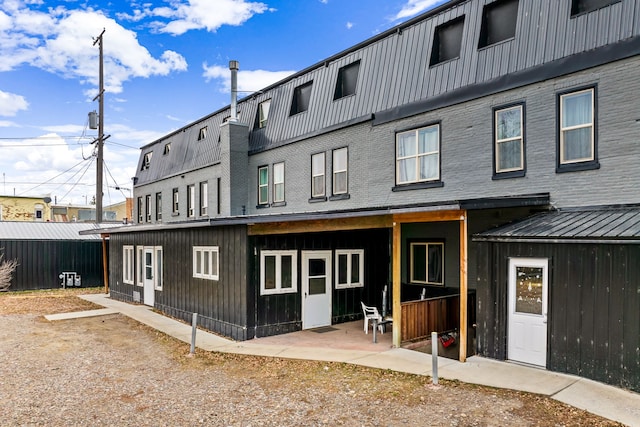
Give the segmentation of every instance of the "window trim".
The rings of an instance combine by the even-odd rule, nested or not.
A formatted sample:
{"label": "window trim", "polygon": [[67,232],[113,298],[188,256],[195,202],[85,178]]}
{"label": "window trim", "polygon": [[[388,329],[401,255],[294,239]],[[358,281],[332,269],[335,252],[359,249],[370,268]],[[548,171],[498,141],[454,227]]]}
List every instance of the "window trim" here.
{"label": "window trim", "polygon": [[[219,246],[192,246],[192,273],[194,278],[217,281],[219,280],[219,269],[220,265],[219,260]],[[205,273],[202,271],[198,271],[199,266],[203,270],[204,265],[198,266],[197,259],[197,253],[201,253],[201,259],[203,259],[202,254],[207,253],[209,254],[208,261],[209,259],[209,264],[208,268],[210,273]],[[215,260],[215,266],[214,263],[214,258]]]}
{"label": "window trim", "polygon": [[[162,246],[154,246],[153,251],[154,260],[153,260],[155,272],[154,270],[154,289],[162,292],[163,284],[163,250]],[[160,257],[160,262],[158,262],[158,254]]]}
{"label": "window trim", "polygon": [[123,274],[123,283],[133,285],[135,284],[135,268],[134,245],[123,245],[123,260],[122,264]]}
{"label": "window trim", "polygon": [[[436,187],[441,187],[444,185],[441,179],[442,177],[441,163],[442,143],[442,137],[441,122],[435,122],[419,127],[401,131],[397,131],[395,135],[394,157],[395,163],[395,186],[393,191],[400,191],[404,189],[433,188]],[[416,151],[415,156],[406,156],[400,159],[398,157],[398,148],[399,136],[406,133],[412,132],[416,132],[416,148],[418,143],[418,131],[432,127],[436,127],[438,130],[438,176],[435,178],[420,180],[419,177],[420,171],[419,164],[416,165],[416,180],[413,181],[399,182],[400,172],[400,161],[408,158],[415,157],[417,163],[421,155]],[[422,153],[422,156],[429,154],[430,153]]]}
{"label": "window trim", "polygon": [[[280,162],[272,164],[273,170],[273,193],[272,195],[274,204],[279,203],[284,203],[286,199],[285,192],[285,162],[284,161]],[[276,176],[277,178],[276,170],[277,166],[282,168],[282,178],[281,182],[278,182]],[[282,197],[280,200],[277,196],[277,189],[280,184],[282,187]]]}
{"label": "window trim", "polygon": [[[294,293],[298,292],[298,250],[260,250],[260,296]],[[274,289],[265,289],[265,256],[276,256],[276,281]],[[292,258],[292,288],[281,288],[281,272],[282,264],[281,262],[282,256],[288,256],[289,254]]]}
{"label": "window trim", "polygon": [[[271,98],[267,99],[258,103],[256,115],[256,120],[254,126],[255,129],[262,129],[266,128],[268,121],[269,114],[270,110]],[[263,106],[267,105],[266,114],[264,112]]]}
{"label": "window trim", "polygon": [[[326,198],[326,152],[319,152],[311,155],[311,200],[318,200]],[[313,161],[315,156],[322,156],[322,174],[314,174],[314,163]],[[323,191],[320,193],[313,193],[316,189],[314,183],[316,177],[322,177],[323,185]]]}
{"label": "window trim", "polygon": [[179,215],[179,187],[178,189],[177,187],[172,189],[172,215]]}
{"label": "window trim", "polygon": [[138,287],[144,287],[144,246],[138,245],[136,248],[136,283]]}
{"label": "window trim", "polygon": [[[408,269],[407,280],[409,284],[423,285],[438,286],[445,287],[445,275],[446,272],[445,267],[446,263],[445,248],[445,241],[429,240],[412,240],[414,239],[408,241]],[[442,251],[441,282],[429,282],[429,269],[428,250],[431,245],[442,247]],[[426,264],[426,280],[424,281],[415,280],[413,276],[414,257],[413,252],[413,248],[418,245],[422,245],[426,246],[427,259],[425,260]]]}
{"label": "window trim", "polygon": [[[359,71],[361,60],[359,59],[351,63],[343,66],[338,70],[334,92],[333,102],[343,98],[355,95],[357,92],[357,88],[359,75]],[[344,85],[346,74],[352,70],[352,69],[356,69],[355,83],[353,85],[353,91],[351,92],[346,89],[350,89]]]}
{"label": "window trim", "polygon": [[[460,58],[462,47],[462,40],[464,40],[464,30],[465,16],[464,14],[439,25],[434,29],[432,46],[429,61],[429,67],[431,67]],[[441,38],[444,34],[445,30],[454,28],[455,27],[462,26],[461,35],[461,39],[457,51],[457,55],[445,58],[442,58],[442,48]]]}
{"label": "window trim", "polygon": [[[258,171],[257,178],[258,182],[257,191],[257,203],[258,207],[265,207],[269,206],[269,165],[263,165],[258,167]],[[266,169],[266,183],[261,183],[261,171]],[[266,190],[265,192],[266,200],[261,199],[262,193],[261,191],[264,187]]]}
{"label": "window trim", "polygon": [[[348,194],[349,185],[348,178],[348,172],[349,156],[348,147],[343,147],[336,149],[332,150],[332,195],[343,195]],[[336,170],[336,153],[345,151],[345,169]],[[337,183],[336,175],[344,172],[345,176],[345,187],[344,191],[336,191],[336,181]]]}
{"label": "window trim", "polygon": [[[525,176],[526,172],[526,106],[525,102],[518,102],[497,106],[492,109],[493,125],[493,142],[492,146],[493,152],[493,180],[520,177]],[[520,134],[519,138],[510,138],[498,141],[498,133],[497,129],[498,123],[498,114],[503,111],[511,110],[516,108],[520,109]],[[516,140],[521,139],[521,167],[502,170],[498,170],[499,160],[499,152],[498,147],[499,143]]]}
{"label": "window trim", "polygon": [[[364,249],[337,249],[334,254],[335,258],[335,289],[344,289],[364,287]],[[351,283],[352,261],[352,255],[356,254],[360,256],[359,271],[359,282]],[[340,274],[340,255],[347,255],[347,278],[348,282],[343,284],[339,282]]]}
{"label": "window trim", "polygon": [[[569,89],[556,93],[556,173],[570,172],[588,170],[599,169],[600,165],[598,159],[598,120],[597,85],[589,85]],[[586,159],[570,161],[563,161],[564,137],[563,139],[564,131],[579,128],[575,127],[564,129],[562,127],[563,108],[562,101],[564,97],[581,93],[582,92],[591,92],[591,104],[592,108],[591,127],[591,145],[592,155],[590,159]],[[583,128],[588,126],[581,125]]]}

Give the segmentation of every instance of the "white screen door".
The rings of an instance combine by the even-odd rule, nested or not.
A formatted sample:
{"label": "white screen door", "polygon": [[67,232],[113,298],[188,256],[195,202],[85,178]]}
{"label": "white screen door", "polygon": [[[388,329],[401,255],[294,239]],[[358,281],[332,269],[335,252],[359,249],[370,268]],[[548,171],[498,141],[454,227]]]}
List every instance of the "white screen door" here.
{"label": "white screen door", "polygon": [[144,302],[145,305],[154,306],[155,298],[154,266],[154,252],[153,248],[148,248],[144,248],[143,264]]}
{"label": "white screen door", "polygon": [[331,251],[302,251],[302,319],[302,328],[307,329],[331,325],[331,311],[332,273],[331,263],[332,255]]}
{"label": "white screen door", "polygon": [[509,262],[509,288],[508,297],[509,301],[508,338],[508,359],[539,366],[546,367],[547,344],[547,307],[548,285],[548,259],[520,258],[511,258]]}

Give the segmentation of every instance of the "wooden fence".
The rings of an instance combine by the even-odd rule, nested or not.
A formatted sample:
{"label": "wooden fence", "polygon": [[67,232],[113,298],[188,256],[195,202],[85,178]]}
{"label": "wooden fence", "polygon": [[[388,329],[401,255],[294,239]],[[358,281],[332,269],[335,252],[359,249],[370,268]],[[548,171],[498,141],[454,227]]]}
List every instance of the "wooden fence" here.
{"label": "wooden fence", "polygon": [[436,332],[441,333],[459,329],[460,298],[459,294],[445,296],[406,302],[401,303],[401,339],[403,342],[408,341],[414,341],[430,337],[431,332]]}

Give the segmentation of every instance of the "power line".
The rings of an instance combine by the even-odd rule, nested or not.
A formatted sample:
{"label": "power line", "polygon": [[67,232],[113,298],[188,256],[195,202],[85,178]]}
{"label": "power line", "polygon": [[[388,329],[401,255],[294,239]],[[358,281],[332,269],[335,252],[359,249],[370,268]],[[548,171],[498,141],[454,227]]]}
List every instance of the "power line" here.
{"label": "power line", "polygon": [[35,186],[18,194],[18,196],[20,196],[37,188],[48,183],[49,182],[59,177],[72,170],[87,160],[82,160],[82,161],[76,164],[70,168],[64,171],[48,180],[47,180],[42,183],[38,184]]}
{"label": "power line", "polygon": [[64,199],[76,186],[84,176],[87,171],[91,165],[92,162],[87,162],[87,166],[84,170],[82,174],[77,181],[60,199],[60,201],[64,200]]}

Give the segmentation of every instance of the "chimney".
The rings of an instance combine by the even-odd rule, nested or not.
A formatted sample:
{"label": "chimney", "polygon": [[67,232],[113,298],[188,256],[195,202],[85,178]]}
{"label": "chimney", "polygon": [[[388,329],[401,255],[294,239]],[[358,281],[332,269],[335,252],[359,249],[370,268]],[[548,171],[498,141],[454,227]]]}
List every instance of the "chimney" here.
{"label": "chimney", "polygon": [[230,122],[237,122],[237,74],[239,67],[239,62],[235,60],[231,60],[229,63],[229,68],[231,72],[231,105]]}

